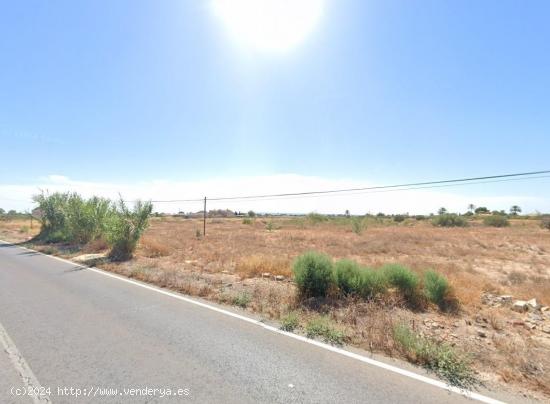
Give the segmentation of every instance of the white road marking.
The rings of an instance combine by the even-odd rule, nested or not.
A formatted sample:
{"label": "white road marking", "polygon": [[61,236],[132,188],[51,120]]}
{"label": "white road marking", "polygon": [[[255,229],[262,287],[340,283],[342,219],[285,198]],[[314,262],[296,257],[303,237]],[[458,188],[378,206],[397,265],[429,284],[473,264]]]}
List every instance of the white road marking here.
{"label": "white road marking", "polygon": [[257,320],[223,309],[210,305],[176,293],[165,290],[96,268],[78,264],[69,260],[58,257],[52,255],[44,254],[38,251],[24,247],[16,246],[11,243],[0,240],[0,243],[9,244],[13,246],[40,254],[78,267],[87,269],[93,272],[144,288],[189,303],[259,326],[269,331],[289,337],[339,354],[386,370],[451,392],[456,393],[471,399],[490,404],[505,404],[503,402],[481,394],[468,390],[462,389],[434,379],[361,355],[318,341],[299,335],[281,330]]}
{"label": "white road marking", "polygon": [[[36,377],[23,357],[7,333],[7,332],[0,322],[0,342],[4,349],[5,353],[6,353],[23,382],[25,387],[26,393],[30,391],[39,393],[43,391],[43,389]],[[48,396],[38,394],[25,394],[25,396],[30,398],[33,402],[38,404],[47,403],[52,403]]]}

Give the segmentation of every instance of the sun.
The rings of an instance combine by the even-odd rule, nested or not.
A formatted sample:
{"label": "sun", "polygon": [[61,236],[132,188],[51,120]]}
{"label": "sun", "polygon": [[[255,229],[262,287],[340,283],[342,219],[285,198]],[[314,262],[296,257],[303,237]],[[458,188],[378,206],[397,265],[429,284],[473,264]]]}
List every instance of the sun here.
{"label": "sun", "polygon": [[212,8],[216,16],[220,18],[232,38],[241,45],[255,50],[269,52],[283,52],[294,48],[304,41],[314,30],[321,18],[324,10],[324,0],[212,0]]}

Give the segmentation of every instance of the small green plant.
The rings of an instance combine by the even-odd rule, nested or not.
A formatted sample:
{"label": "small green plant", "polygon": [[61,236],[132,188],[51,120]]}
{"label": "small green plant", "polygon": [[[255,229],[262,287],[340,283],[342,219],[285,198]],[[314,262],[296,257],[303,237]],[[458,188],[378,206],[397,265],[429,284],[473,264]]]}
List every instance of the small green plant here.
{"label": "small green plant", "polygon": [[242,223],[246,225],[252,225],[254,223],[253,219],[249,218],[250,217],[245,217],[244,219],[243,217]]}
{"label": "small green plant", "polygon": [[345,340],[345,336],[344,332],[334,327],[331,322],[328,318],[323,316],[324,317],[316,317],[310,320],[306,325],[306,337],[311,338],[321,337],[323,340],[325,342],[341,346]]}
{"label": "small green plant", "polygon": [[332,264],[331,258],[323,254],[311,251],[297,257],[293,264],[293,270],[295,282],[302,297],[323,297],[327,296],[329,289],[334,282]]}
{"label": "small green plant", "polygon": [[466,227],[468,224],[467,220],[463,217],[456,214],[443,214],[436,217],[432,220],[432,224],[436,226],[443,227]]}
{"label": "small green plant", "polygon": [[281,318],[281,324],[280,329],[284,331],[291,332],[293,332],[299,325],[299,320],[298,316],[296,312],[292,312]]}
{"label": "small green plant", "polygon": [[382,269],[383,273],[389,284],[397,288],[407,301],[414,304],[417,302],[418,294],[419,279],[417,275],[408,268],[398,264],[387,264]]}
{"label": "small green plant", "polygon": [[366,223],[364,219],[359,217],[353,217],[351,220],[352,231],[356,234],[358,235],[362,233],[366,227]]}
{"label": "small green plant", "polygon": [[435,271],[430,270],[425,273],[424,278],[424,290],[425,294],[429,301],[437,305],[441,308],[443,308],[445,304],[446,298],[449,292],[450,288],[448,281],[445,277],[435,272]]}
{"label": "small green plant", "polygon": [[243,292],[236,295],[232,298],[232,302],[233,304],[242,308],[246,308],[248,304],[249,304],[251,300],[251,296],[247,293]]}
{"label": "small green plant", "polygon": [[510,225],[509,221],[506,216],[505,216],[498,214],[493,214],[493,215],[485,217],[483,221],[483,222],[486,226],[497,227],[506,227]]}
{"label": "small green plant", "polygon": [[274,220],[269,220],[266,224],[265,226],[266,230],[270,232],[274,230],[275,229],[275,225],[273,221]]}
{"label": "small green plant", "polygon": [[411,360],[434,372],[454,386],[462,388],[470,388],[478,384],[478,382],[471,367],[469,359],[464,355],[459,353],[450,346],[446,344],[437,342],[415,334],[406,324],[398,324],[394,327],[393,334],[393,338],[404,354]]}

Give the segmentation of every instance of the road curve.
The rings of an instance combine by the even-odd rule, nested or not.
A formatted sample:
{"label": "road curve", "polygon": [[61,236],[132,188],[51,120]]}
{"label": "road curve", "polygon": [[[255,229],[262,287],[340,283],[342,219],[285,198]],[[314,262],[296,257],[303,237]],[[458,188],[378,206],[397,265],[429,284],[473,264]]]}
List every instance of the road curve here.
{"label": "road curve", "polygon": [[[0,322],[43,388],[50,388],[50,400],[55,403],[115,402],[282,403],[412,403],[473,402],[459,395],[267,330],[256,325],[143,288],[28,250],[7,244],[0,244]],[[29,397],[16,397],[10,391],[10,387],[21,382],[12,369],[7,369],[9,362],[4,353],[0,352],[1,380],[0,403],[32,402]]]}

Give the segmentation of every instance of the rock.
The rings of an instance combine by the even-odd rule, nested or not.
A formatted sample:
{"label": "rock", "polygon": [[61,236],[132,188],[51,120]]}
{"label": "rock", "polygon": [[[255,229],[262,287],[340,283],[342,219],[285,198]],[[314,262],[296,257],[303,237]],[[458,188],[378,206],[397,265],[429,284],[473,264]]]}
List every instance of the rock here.
{"label": "rock", "polygon": [[550,334],[550,326],[544,326],[540,329],[545,333]]}
{"label": "rock", "polygon": [[262,278],[270,278],[271,276],[271,274],[266,272],[267,273],[262,273]]}
{"label": "rock", "polygon": [[528,305],[533,309],[537,309],[538,307],[538,306],[537,302],[535,298],[532,299],[528,301],[527,302]]}
{"label": "rock", "polygon": [[542,306],[540,309],[541,312],[548,312],[550,309],[548,306]]}
{"label": "rock", "polygon": [[276,277],[275,275],[275,280],[278,281],[282,281],[286,278],[285,277],[281,275],[277,275]]}
{"label": "rock", "polygon": [[518,312],[526,312],[529,308],[528,302],[520,300],[516,301],[515,301],[511,308],[511,310]]}

